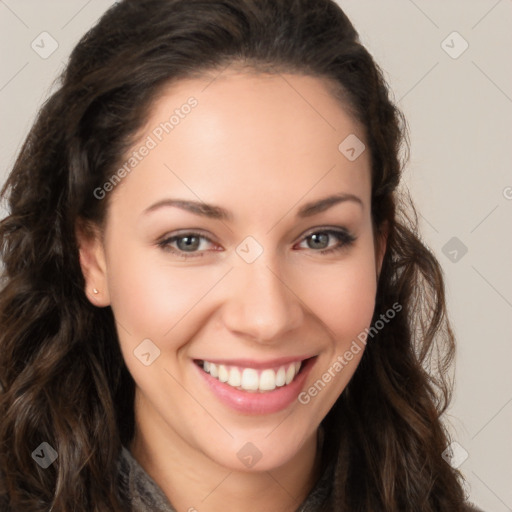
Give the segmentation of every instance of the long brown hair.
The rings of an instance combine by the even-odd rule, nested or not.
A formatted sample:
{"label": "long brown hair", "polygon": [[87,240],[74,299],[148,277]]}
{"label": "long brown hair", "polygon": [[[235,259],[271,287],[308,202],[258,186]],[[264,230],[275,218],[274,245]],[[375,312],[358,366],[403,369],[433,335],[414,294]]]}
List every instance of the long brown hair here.
{"label": "long brown hair", "polygon": [[[414,209],[402,207],[406,196],[397,192],[407,148],[406,123],[391,99],[381,71],[359,40],[357,32],[341,9],[332,0],[124,0],[111,7],[74,49],[57,90],[44,104],[2,191],[10,213],[0,224],[1,252],[4,267],[0,301],[0,509],[11,511],[122,511],[116,484],[116,464],[122,444],[127,445],[133,436],[134,383],[121,356],[112,309],[92,307],[84,293],[84,280],[80,269],[75,227],[80,218],[102,225],[109,198],[98,200],[92,192],[110,177],[146,119],[153,99],[172,81],[221,70],[231,63],[243,63],[258,72],[294,72],[329,79],[338,86],[342,103],[364,126],[372,163],[372,216],[377,235],[386,222],[389,230],[388,243],[378,286],[374,321],[396,301],[404,309],[369,342],[356,373],[323,422],[327,445],[336,465],[329,510],[369,512],[463,510],[464,497],[459,475],[441,456],[449,441],[440,419],[450,400],[451,381],[445,375],[454,355],[454,340],[446,315],[443,280],[439,263],[418,237]],[[46,470],[37,465],[30,454],[44,441],[57,451],[58,459]]]}

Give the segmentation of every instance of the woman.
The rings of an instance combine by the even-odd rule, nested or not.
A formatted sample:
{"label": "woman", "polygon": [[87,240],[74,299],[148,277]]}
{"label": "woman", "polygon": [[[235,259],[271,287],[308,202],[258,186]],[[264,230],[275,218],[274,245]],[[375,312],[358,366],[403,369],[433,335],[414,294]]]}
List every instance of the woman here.
{"label": "woman", "polygon": [[398,187],[402,165],[399,154],[406,141],[402,115],[390,101],[384,79],[343,12],[331,0],[125,0],[112,7],[74,49],[58,91],[45,103],[3,190],[10,212],[1,224],[4,282],[0,297],[0,411],[1,415],[0,502],[6,511],[234,510],[319,511],[468,511],[459,473],[444,459],[449,441],[440,419],[451,397],[446,371],[453,356],[454,340],[445,312],[443,281],[438,262],[418,238],[415,223],[402,212]]}

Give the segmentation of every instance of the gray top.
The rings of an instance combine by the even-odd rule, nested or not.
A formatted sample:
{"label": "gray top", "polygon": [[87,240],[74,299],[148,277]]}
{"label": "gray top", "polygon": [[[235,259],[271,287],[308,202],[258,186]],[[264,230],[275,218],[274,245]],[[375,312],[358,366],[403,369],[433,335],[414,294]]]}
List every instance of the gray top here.
{"label": "gray top", "polygon": [[[123,446],[119,462],[119,478],[120,492],[126,506],[132,512],[176,512],[161,489],[136,460],[128,449]],[[297,512],[318,512],[328,497],[331,488],[333,467],[331,464],[326,470],[304,502],[298,507]],[[468,503],[467,512],[483,512]]]}
{"label": "gray top", "polygon": [[[131,503],[131,512],[176,512],[161,489],[136,460],[128,449],[123,446],[119,463],[119,482],[121,495],[126,505]],[[327,498],[329,494],[332,466],[326,470],[304,502],[298,507],[297,512],[317,512]]]}

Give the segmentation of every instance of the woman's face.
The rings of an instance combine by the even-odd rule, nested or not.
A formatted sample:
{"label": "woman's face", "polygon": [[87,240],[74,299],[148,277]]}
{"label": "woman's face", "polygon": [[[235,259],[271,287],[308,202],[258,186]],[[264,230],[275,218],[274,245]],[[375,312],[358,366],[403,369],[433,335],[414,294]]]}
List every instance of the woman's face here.
{"label": "woman's face", "polygon": [[145,131],[130,152],[120,183],[108,192],[110,202],[102,242],[82,246],[82,262],[92,302],[99,306],[112,305],[123,355],[136,384],[136,429],[163,448],[182,446],[230,469],[269,470],[289,462],[316,434],[318,426],[350,380],[364,351],[354,349],[353,342],[372,320],[380,258],[375,249],[370,206],[370,151],[362,151],[363,130],[331,95],[322,79],[302,76],[225,73],[214,80],[186,80],[167,89],[154,104]]}

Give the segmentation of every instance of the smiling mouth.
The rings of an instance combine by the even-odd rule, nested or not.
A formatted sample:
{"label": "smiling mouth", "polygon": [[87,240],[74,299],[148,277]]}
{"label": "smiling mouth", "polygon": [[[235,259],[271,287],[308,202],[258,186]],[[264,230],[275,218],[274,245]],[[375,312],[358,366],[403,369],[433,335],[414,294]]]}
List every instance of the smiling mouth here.
{"label": "smiling mouth", "polygon": [[256,393],[265,393],[289,385],[301,371],[305,363],[309,360],[297,361],[281,365],[275,368],[271,368],[259,369],[213,363],[205,360],[195,360],[194,362],[205,372],[220,382],[224,383],[238,390]]}

